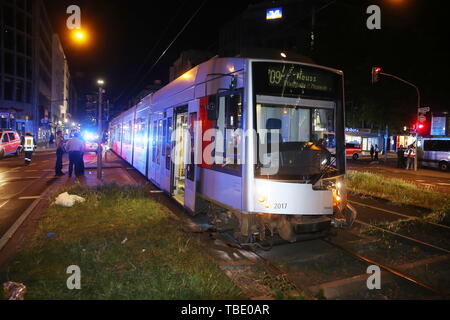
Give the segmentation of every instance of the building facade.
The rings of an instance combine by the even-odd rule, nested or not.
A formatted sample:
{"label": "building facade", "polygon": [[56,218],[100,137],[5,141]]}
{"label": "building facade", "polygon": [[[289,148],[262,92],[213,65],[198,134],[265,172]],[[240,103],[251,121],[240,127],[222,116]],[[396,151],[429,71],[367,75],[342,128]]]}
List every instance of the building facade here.
{"label": "building facade", "polygon": [[257,48],[291,51],[306,56],[310,56],[311,42],[311,28],[313,8],[321,5],[322,1],[300,0],[282,0],[278,1],[263,1],[249,6],[243,13],[236,17],[221,28],[219,38],[219,54],[223,56],[249,55]]}
{"label": "building facade", "polygon": [[68,114],[67,100],[69,96],[69,75],[67,63],[59,41],[54,38],[52,28],[46,8],[42,0],[0,0],[0,111],[1,127],[15,129],[22,135],[27,131],[32,132],[40,143],[47,141],[55,126],[54,121],[64,121]]}
{"label": "building facade", "polygon": [[70,119],[68,101],[69,103],[70,83],[70,75],[66,57],[59,38],[57,34],[53,34],[52,53],[52,92],[51,111],[50,113],[51,117],[50,121],[51,127],[55,129],[60,127],[65,123],[67,123]]}

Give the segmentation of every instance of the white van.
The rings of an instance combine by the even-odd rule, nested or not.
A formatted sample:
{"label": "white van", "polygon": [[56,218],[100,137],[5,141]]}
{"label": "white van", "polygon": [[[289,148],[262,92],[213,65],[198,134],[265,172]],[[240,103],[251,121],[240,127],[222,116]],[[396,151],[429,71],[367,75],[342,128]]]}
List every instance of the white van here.
{"label": "white van", "polygon": [[424,138],[422,141],[423,152],[420,152],[419,155],[420,165],[427,167],[431,167],[438,168],[443,171],[448,171],[450,166],[450,137],[446,138]]}

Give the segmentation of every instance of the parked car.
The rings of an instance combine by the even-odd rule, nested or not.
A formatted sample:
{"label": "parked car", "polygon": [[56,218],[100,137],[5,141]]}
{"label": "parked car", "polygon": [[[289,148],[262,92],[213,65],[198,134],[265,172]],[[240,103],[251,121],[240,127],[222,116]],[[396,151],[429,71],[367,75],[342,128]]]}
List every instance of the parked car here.
{"label": "parked car", "polygon": [[442,171],[449,171],[450,165],[450,138],[423,138],[423,147],[422,151],[419,147],[419,154],[420,165],[427,167],[431,167],[438,168]]}
{"label": "parked car", "polygon": [[360,158],[362,154],[362,149],[360,144],[354,143],[346,143],[346,147],[345,145],[346,151],[346,156],[347,158],[351,157],[354,160],[356,160]]}
{"label": "parked car", "polygon": [[22,149],[20,135],[15,131],[7,129],[0,129],[0,159],[7,155],[11,155],[13,154],[17,156],[19,155]]}

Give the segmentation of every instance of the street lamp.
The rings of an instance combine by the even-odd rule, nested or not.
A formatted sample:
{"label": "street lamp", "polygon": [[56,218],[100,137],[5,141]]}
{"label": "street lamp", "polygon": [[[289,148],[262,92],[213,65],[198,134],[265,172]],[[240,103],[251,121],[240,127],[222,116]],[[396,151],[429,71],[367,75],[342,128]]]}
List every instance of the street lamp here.
{"label": "street lamp", "polygon": [[80,29],[75,29],[72,33],[72,37],[75,42],[81,44],[85,43],[87,40],[87,34],[84,30]]}
{"label": "street lamp", "polygon": [[102,178],[102,142],[103,138],[102,119],[102,103],[104,90],[103,87],[105,83],[106,82],[102,79],[97,79],[97,83],[99,87],[98,108],[98,115],[97,119],[98,123],[98,136],[99,136],[97,152],[97,178],[100,179]]}
{"label": "street lamp", "polygon": [[[397,76],[390,74],[382,72],[381,73],[382,69],[377,67],[373,67],[375,68],[372,68],[372,82],[374,79],[374,72],[377,74],[375,83],[376,82],[378,81],[378,75],[382,75],[393,78],[402,82],[412,87],[416,90],[417,96],[417,117],[419,121],[419,119],[421,106],[421,94],[419,89],[416,85]],[[417,126],[415,129],[415,139],[416,137],[415,146],[416,150],[414,160],[414,170],[417,171],[418,167],[418,144],[419,132]]]}

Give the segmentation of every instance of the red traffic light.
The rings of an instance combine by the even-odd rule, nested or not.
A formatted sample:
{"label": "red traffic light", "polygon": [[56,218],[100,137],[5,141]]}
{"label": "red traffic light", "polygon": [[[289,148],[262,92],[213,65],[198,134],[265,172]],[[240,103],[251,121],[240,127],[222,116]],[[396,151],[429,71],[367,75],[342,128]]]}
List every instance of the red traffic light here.
{"label": "red traffic light", "polygon": [[427,123],[425,122],[418,121],[415,125],[415,131],[423,136],[428,135],[429,133],[429,127]]}
{"label": "red traffic light", "polygon": [[372,67],[372,83],[374,83],[378,82],[379,73],[383,70],[379,67]]}

